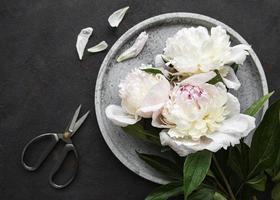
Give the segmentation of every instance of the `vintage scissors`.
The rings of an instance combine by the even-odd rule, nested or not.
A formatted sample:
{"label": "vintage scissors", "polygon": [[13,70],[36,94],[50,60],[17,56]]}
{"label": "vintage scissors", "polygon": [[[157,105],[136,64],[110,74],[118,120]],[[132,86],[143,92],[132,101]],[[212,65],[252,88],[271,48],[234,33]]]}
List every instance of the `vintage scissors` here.
{"label": "vintage scissors", "polygon": [[[24,148],[22,152],[21,158],[21,162],[24,168],[29,171],[34,171],[38,169],[59,142],[62,142],[63,146],[62,150],[60,152],[59,156],[55,160],[56,162],[53,169],[50,173],[49,178],[49,182],[51,186],[58,189],[63,188],[69,185],[74,179],[77,173],[78,167],[78,154],[76,149],[72,142],[71,138],[76,132],[83,123],[87,117],[90,111],[85,114],[78,120],[77,119],[81,108],[81,104],[75,112],[70,124],[67,127],[64,133],[48,133],[40,135],[30,140]],[[73,172],[64,184],[59,184],[54,181],[54,177],[60,169],[65,159],[70,153],[73,153],[75,161]],[[27,155],[26,156],[26,152],[32,150],[32,146],[36,143],[40,142],[43,140],[50,140],[51,142],[49,146],[46,146],[46,150],[36,159],[35,164],[31,165],[27,163],[25,159]]]}

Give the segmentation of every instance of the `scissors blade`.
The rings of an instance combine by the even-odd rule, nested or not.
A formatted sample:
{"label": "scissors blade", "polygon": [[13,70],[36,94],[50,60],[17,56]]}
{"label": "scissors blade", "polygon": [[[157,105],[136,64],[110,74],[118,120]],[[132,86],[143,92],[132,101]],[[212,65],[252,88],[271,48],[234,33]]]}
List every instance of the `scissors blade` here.
{"label": "scissors blade", "polygon": [[76,123],[76,121],[78,117],[81,107],[81,105],[79,105],[79,106],[76,110],[74,114],[71,122],[68,129],[69,131],[69,132],[73,133],[74,131],[74,127]]}
{"label": "scissors blade", "polygon": [[72,134],[71,133],[71,138],[75,133],[80,127],[86,119],[88,115],[90,112],[89,110],[86,114],[85,114],[75,123]]}

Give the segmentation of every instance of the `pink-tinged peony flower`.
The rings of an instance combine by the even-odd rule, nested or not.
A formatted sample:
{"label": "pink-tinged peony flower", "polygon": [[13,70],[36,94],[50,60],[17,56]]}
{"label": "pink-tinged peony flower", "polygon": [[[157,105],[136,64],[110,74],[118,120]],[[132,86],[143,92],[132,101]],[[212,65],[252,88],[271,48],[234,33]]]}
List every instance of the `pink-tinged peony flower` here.
{"label": "pink-tinged peony flower", "polygon": [[223,84],[220,83],[213,85],[206,83],[215,76],[215,72],[209,72],[191,76],[174,87],[170,95],[169,99],[165,104],[161,111],[154,113],[153,120],[153,125],[157,127],[166,128],[160,133],[160,137],[162,145],[168,145],[182,157],[194,152],[206,149],[210,151],[215,152],[222,148],[227,148],[228,146],[238,144],[240,139],[248,135],[251,130],[255,128],[255,118],[240,113],[240,105],[238,99],[228,92]]}
{"label": "pink-tinged peony flower", "polygon": [[153,112],[156,112],[161,109],[164,104],[168,99],[169,94],[170,90],[170,84],[164,76],[160,74],[153,75],[145,72],[139,69],[135,69],[129,73],[123,81],[119,85],[119,94],[121,98],[121,106],[114,105],[110,105],[106,108],[105,112],[108,118],[115,124],[123,127],[129,125],[134,124],[142,118],[140,117],[147,118],[152,117]]}
{"label": "pink-tinged peony flower", "polygon": [[172,64],[179,74],[188,76],[194,74],[207,72],[215,70],[222,70],[223,74],[224,82],[228,88],[238,89],[240,87],[240,83],[237,78],[233,70],[228,65],[235,63],[238,64],[243,64],[250,48],[250,46],[246,44],[241,44],[231,47],[230,44],[230,37],[223,28],[219,26],[211,28],[210,35],[206,28],[200,26],[196,28],[193,27],[180,29],[174,36],[167,39],[163,56],[169,60],[168,64]]}

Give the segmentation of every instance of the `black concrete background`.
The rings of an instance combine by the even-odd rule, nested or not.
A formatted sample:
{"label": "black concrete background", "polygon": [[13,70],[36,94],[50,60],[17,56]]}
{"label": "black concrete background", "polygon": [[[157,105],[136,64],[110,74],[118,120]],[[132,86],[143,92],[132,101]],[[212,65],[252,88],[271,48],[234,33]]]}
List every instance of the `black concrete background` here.
{"label": "black concrete background", "polygon": [[[112,0],[0,0],[0,7],[0,172],[0,200],[11,200],[65,199],[73,200],[107,200],[111,199],[118,200],[142,200],[156,185],[132,173],[117,160],[105,143],[99,131],[94,111],[94,87],[98,71],[106,52],[93,55],[85,53],[83,62],[78,60],[75,45],[77,35],[82,28],[92,26],[94,30],[87,47],[89,47],[103,40],[107,41],[110,46],[129,28],[145,19],[159,14],[178,11],[199,13],[213,17],[229,25],[243,36],[252,46],[263,64],[267,77],[270,90],[278,90],[280,82],[280,69],[279,62],[280,44],[279,29],[280,1],[276,0],[230,0],[138,0],[132,1]],[[84,125],[74,139],[80,155],[80,168],[76,180],[67,188],[63,190],[55,190],[48,185],[47,179],[51,165],[49,161],[39,172],[31,173],[24,170],[20,164],[20,152],[27,141],[41,133],[53,131],[62,131],[77,105],[84,104],[84,111],[91,108],[92,112]],[[108,27],[107,18],[112,12],[126,5],[130,5],[130,10],[117,30],[113,31]],[[279,97],[279,92],[274,98]]]}

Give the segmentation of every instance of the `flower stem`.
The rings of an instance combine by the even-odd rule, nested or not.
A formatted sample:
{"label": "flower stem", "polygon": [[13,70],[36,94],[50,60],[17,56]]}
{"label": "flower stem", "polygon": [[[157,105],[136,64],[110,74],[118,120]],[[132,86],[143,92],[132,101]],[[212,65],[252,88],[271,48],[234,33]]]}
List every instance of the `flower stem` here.
{"label": "flower stem", "polygon": [[220,190],[220,192],[226,195],[228,195],[228,192],[227,191],[216,177],[217,176],[214,176],[214,180],[217,184],[217,185]]}
{"label": "flower stem", "polygon": [[235,196],[237,196],[243,187],[245,183],[243,182],[242,182],[235,194]]}
{"label": "flower stem", "polygon": [[217,169],[222,177],[226,187],[229,193],[230,197],[232,200],[236,200],[236,199],[231,188],[229,183],[220,166],[215,156],[216,155],[213,155],[213,159],[215,164],[217,168]]}

